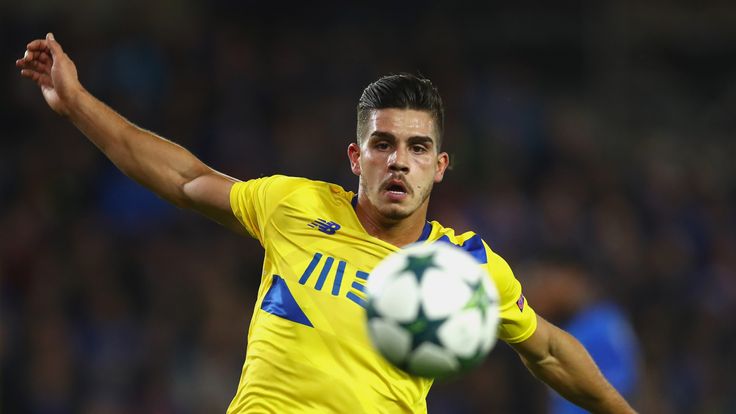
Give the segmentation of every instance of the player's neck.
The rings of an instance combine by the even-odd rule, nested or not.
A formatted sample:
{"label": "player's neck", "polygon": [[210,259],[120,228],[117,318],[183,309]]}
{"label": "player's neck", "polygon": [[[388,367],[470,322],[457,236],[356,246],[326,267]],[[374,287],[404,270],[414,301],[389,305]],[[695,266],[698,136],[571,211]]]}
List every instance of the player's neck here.
{"label": "player's neck", "polygon": [[391,219],[384,217],[374,208],[368,203],[361,203],[360,199],[355,208],[357,217],[368,234],[379,239],[398,247],[403,247],[416,241],[420,238],[426,222],[427,203],[426,202],[409,216],[401,219]]}

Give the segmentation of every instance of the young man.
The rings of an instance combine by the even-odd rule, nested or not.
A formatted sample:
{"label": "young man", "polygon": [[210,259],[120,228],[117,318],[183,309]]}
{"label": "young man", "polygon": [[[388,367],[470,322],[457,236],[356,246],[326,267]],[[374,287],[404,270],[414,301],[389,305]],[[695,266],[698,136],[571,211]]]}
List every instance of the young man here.
{"label": "young man", "polygon": [[352,171],[360,178],[357,195],[336,185],[299,178],[276,176],[242,182],[215,171],[180,146],[133,125],[88,93],[78,81],[75,66],[51,34],[28,44],[24,57],[16,62],[23,76],[37,82],[50,108],[68,119],[124,173],[179,207],[193,209],[235,231],[257,238],[265,248],[264,268],[255,312],[249,328],[247,355],[238,390],[227,412],[324,413],[426,412],[425,398],[432,380],[412,377],[384,361],[371,347],[364,328],[364,284],[371,269],[387,255],[414,241],[447,241],[470,251],[490,272],[501,294],[501,323],[498,336],[513,346],[531,372],[569,399],[593,412],[633,412],[619,394],[607,383],[581,345],[569,335],[537,316],[521,295],[521,287],[506,263],[472,232],[456,235],[453,230],[425,220],[432,185],[441,181],[449,161],[447,154],[440,151],[443,122],[442,101],[430,81],[407,75],[383,77],[366,88],[359,102],[357,140],[347,148]]}

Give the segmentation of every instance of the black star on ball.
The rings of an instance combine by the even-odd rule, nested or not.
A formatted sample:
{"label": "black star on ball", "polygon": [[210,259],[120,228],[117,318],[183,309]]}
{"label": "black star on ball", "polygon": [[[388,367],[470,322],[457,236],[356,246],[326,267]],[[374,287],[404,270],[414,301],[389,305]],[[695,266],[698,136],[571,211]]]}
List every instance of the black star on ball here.
{"label": "black star on ball", "polygon": [[482,281],[479,281],[474,284],[471,284],[470,286],[473,292],[471,297],[468,301],[464,307],[464,309],[468,309],[472,308],[477,307],[481,310],[481,315],[485,320],[486,311],[491,304],[491,301],[488,296]]}
{"label": "black star on ball", "polygon": [[421,280],[424,274],[428,269],[433,268],[441,268],[434,262],[434,253],[430,253],[430,254],[422,256],[416,255],[411,255],[407,257],[408,261],[404,271],[409,271],[413,273],[418,281],[422,281]]}

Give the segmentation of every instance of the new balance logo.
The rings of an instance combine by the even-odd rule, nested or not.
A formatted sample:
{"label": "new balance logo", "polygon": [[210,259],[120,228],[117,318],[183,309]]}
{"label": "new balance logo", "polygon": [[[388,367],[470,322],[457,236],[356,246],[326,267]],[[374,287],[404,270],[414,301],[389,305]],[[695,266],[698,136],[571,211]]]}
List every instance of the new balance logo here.
{"label": "new balance logo", "polygon": [[314,228],[326,234],[331,235],[336,233],[341,227],[340,225],[336,223],[331,221],[327,221],[323,219],[318,219],[308,224],[309,227]]}

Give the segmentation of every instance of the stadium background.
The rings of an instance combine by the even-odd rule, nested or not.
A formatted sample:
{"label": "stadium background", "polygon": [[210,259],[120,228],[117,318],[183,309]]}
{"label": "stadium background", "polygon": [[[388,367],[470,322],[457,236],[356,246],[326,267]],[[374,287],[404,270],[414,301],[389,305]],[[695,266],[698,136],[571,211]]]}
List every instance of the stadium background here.
{"label": "stadium background", "polygon": [[[736,5],[727,1],[685,2],[583,1],[443,5],[412,0],[369,9],[346,3],[321,6],[287,2],[107,1],[0,1],[0,312],[0,411],[7,413],[221,413],[234,393],[244,355],[245,336],[259,277],[262,253],[256,241],[241,239],[193,214],[172,209],[125,178],[71,126],[48,110],[34,85],[21,79],[13,65],[28,41],[51,30],[77,64],[82,82],[94,93],[134,122],[179,142],[219,170],[243,179],[278,172],[334,181],[354,190],[357,181],[349,172],[344,149],[354,133],[355,104],[362,88],[382,73],[421,72],[438,85],[447,105],[446,149],[454,156],[454,167],[433,196],[432,217],[461,230],[474,228],[517,269],[549,249],[573,251],[591,267],[596,283],[627,310],[641,343],[643,376],[636,405],[643,413],[736,413],[736,323],[736,213],[734,204],[736,172]],[[499,345],[485,365],[461,382],[436,387],[430,395],[431,413],[544,412],[545,387],[530,376],[506,345]]]}

